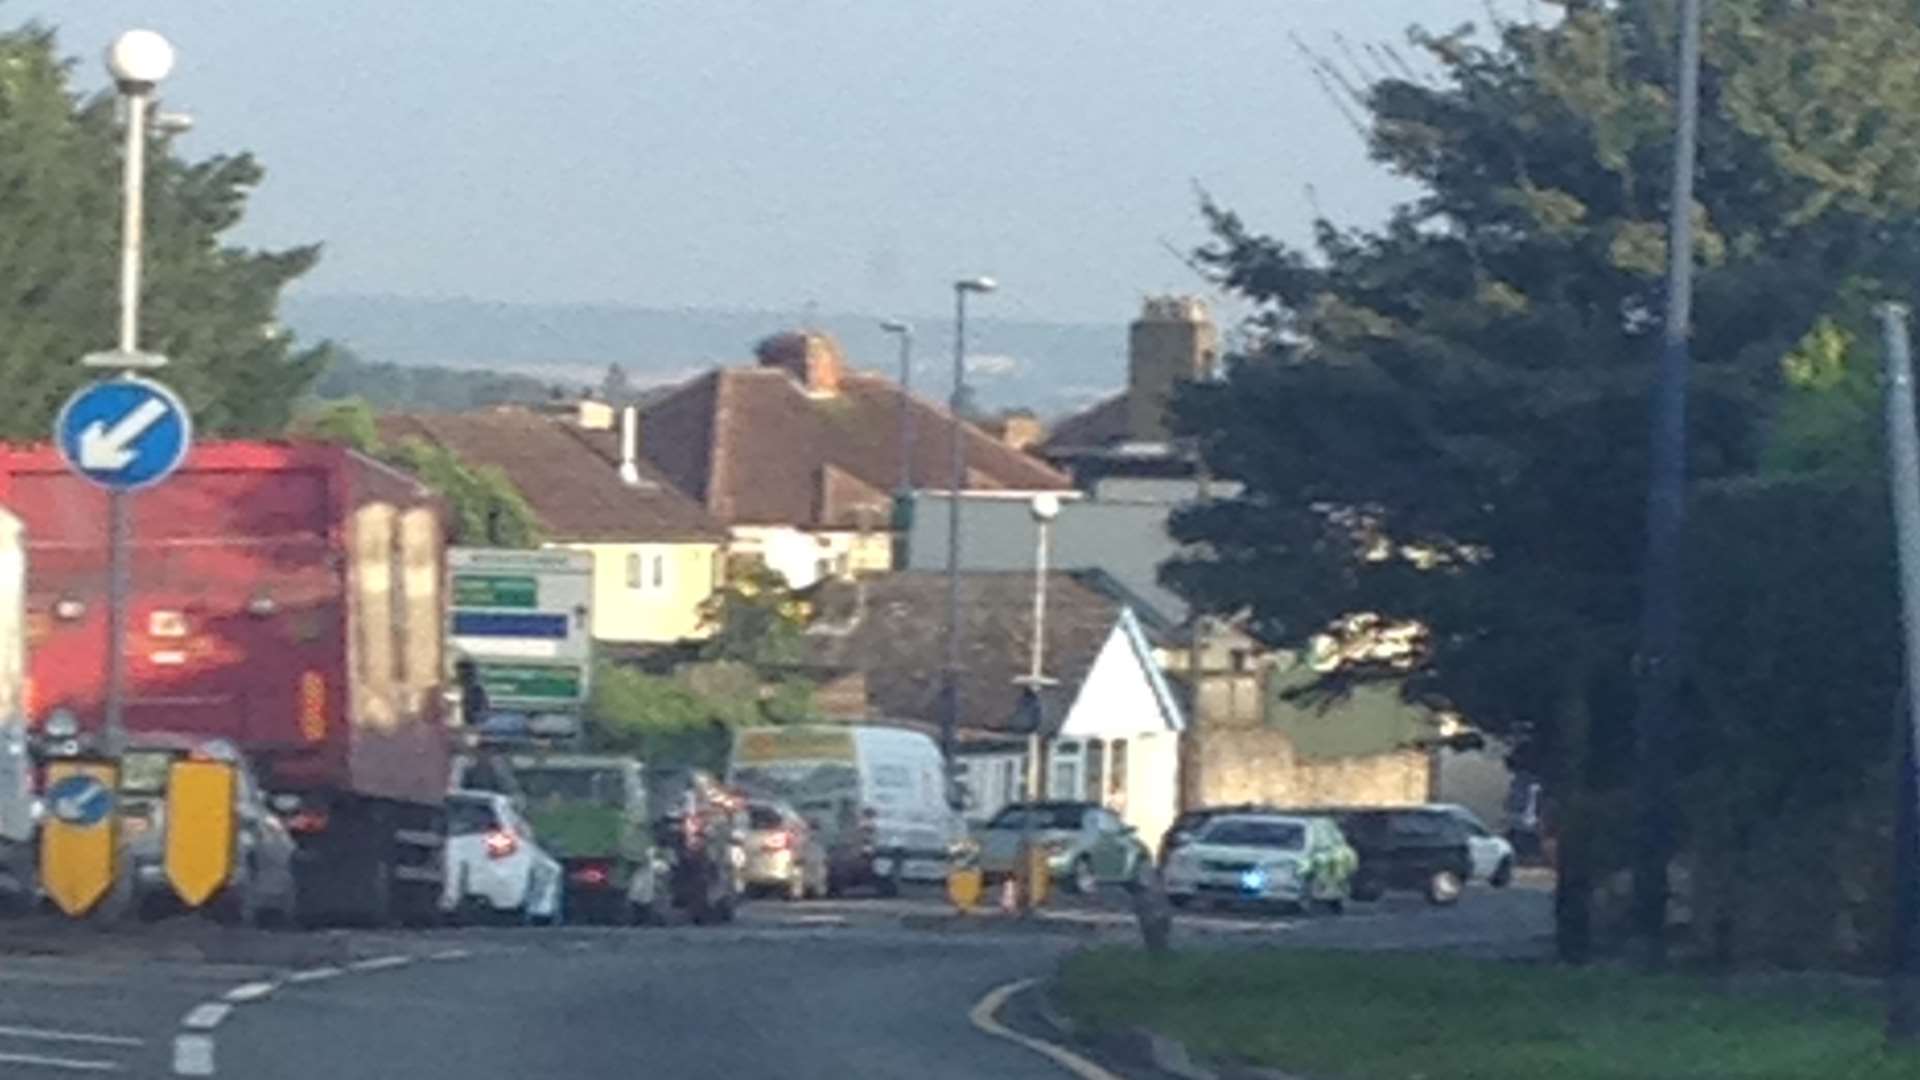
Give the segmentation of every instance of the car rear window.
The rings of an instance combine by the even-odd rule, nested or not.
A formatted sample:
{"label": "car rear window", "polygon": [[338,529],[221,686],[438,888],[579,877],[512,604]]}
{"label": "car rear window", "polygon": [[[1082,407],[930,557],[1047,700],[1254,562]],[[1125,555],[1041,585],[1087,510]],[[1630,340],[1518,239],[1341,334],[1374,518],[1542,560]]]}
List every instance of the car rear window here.
{"label": "car rear window", "polygon": [[492,804],[486,800],[467,798],[455,798],[448,801],[448,824],[449,834],[457,836],[474,835],[488,831],[497,825],[497,819]]}
{"label": "car rear window", "polygon": [[1041,830],[1057,830],[1072,831],[1081,829],[1087,807],[1075,805],[1050,806],[1046,805],[1031,806],[1012,805],[1004,808],[988,822],[987,829],[1016,829],[1030,827]]}
{"label": "car rear window", "polygon": [[775,829],[783,826],[784,820],[779,812],[771,808],[760,805],[754,805],[749,808],[750,827],[754,829]]}
{"label": "car rear window", "polygon": [[1300,822],[1226,819],[1213,823],[1199,836],[1202,842],[1210,844],[1263,847],[1281,850],[1300,850],[1305,847],[1306,829]]}

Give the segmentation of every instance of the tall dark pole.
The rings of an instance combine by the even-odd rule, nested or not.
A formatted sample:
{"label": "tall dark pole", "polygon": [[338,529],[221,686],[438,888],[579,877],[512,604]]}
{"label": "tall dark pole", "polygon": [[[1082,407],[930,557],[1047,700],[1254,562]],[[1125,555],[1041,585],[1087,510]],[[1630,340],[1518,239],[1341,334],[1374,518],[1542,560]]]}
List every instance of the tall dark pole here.
{"label": "tall dark pole", "polygon": [[947,564],[947,659],[942,681],[941,726],[941,749],[951,777],[960,709],[958,681],[962,665],[960,630],[960,574],[962,493],[966,486],[965,465],[965,421],[961,413],[965,398],[966,300],[969,293],[988,293],[996,287],[993,279],[981,277],[955,281],[955,323],[952,396],[950,400],[951,464]]}
{"label": "tall dark pole", "polygon": [[1890,1043],[1911,1045],[1920,1042],[1920,802],[1920,782],[1916,782],[1916,744],[1920,739],[1920,433],[1917,429],[1907,310],[1903,304],[1885,304],[1880,310],[1885,347],[1887,448],[1903,628],[1905,695],[1897,712],[1900,769],[1895,835],[1892,961],[1889,980],[1887,1032]]}
{"label": "tall dark pole", "polygon": [[1635,665],[1638,693],[1636,722],[1637,838],[1634,866],[1634,912],[1649,967],[1664,967],[1667,958],[1666,917],[1669,898],[1668,867],[1674,844],[1676,745],[1673,709],[1678,684],[1682,615],[1682,536],[1685,515],[1687,438],[1686,425],[1693,258],[1692,215],[1697,138],[1701,19],[1700,0],[1682,0],[1675,110],[1675,147],[1669,224],[1666,314],[1653,396],[1641,642]]}
{"label": "tall dark pole", "polygon": [[912,374],[913,328],[911,324],[898,320],[888,320],[881,323],[881,329],[898,337],[901,393],[899,415],[900,474],[898,491],[903,496],[913,491],[914,473],[912,462],[914,441],[911,388]]}

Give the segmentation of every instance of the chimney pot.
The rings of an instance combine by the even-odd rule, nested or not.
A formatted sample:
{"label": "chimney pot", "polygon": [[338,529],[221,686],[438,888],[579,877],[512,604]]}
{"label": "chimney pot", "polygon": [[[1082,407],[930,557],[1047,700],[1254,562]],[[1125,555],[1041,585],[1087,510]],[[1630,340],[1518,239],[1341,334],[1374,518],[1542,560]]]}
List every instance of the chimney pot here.
{"label": "chimney pot", "polygon": [[637,406],[628,405],[622,411],[620,479],[628,486],[639,486],[641,479],[637,464],[638,418]]}

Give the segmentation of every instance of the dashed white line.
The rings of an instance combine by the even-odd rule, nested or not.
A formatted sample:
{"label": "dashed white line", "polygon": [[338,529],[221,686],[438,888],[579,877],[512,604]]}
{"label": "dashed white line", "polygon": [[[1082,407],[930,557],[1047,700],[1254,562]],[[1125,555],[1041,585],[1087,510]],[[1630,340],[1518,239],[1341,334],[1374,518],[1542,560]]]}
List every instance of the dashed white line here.
{"label": "dashed white line", "polygon": [[412,957],[397,954],[367,959],[355,962],[348,965],[350,969],[359,972],[369,972],[404,966],[412,962]]}
{"label": "dashed white line", "polygon": [[33,1066],[50,1069],[93,1072],[111,1072],[124,1071],[124,1066],[113,1061],[66,1058],[16,1053],[0,1053],[0,1063]]}
{"label": "dashed white line", "polygon": [[330,966],[326,966],[293,972],[287,976],[286,982],[294,984],[303,984],[335,978],[344,973],[342,968]]}
{"label": "dashed white line", "polygon": [[462,948],[453,948],[431,954],[429,959],[436,961],[455,961],[469,958],[472,954],[470,950]]}
{"label": "dashed white line", "polygon": [[183,1034],[175,1036],[173,1050],[173,1073],[183,1076],[211,1076],[215,1074],[214,1041],[210,1035]]}
{"label": "dashed white line", "polygon": [[107,1046],[138,1047],[144,1045],[144,1040],[133,1037],[15,1026],[0,1025],[0,1037],[28,1040],[52,1041]]}
{"label": "dashed white line", "polygon": [[223,996],[224,1001],[232,1003],[246,1003],[260,1000],[272,994],[278,988],[275,983],[262,981],[241,984],[227,991]]}
{"label": "dashed white line", "polygon": [[204,1031],[213,1029],[223,1022],[232,1010],[232,1005],[220,1002],[207,1002],[196,1006],[185,1015],[181,1021],[181,1026],[191,1030]]}

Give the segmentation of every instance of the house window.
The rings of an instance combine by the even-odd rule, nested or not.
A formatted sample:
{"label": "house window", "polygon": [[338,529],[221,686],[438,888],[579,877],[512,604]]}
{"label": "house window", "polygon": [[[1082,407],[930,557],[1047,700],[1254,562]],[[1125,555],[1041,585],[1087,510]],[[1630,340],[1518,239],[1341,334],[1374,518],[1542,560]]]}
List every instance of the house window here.
{"label": "house window", "polygon": [[1049,789],[1052,798],[1070,800],[1082,798],[1084,790],[1082,784],[1082,747],[1076,743],[1065,743],[1057,746],[1052,756]]}
{"label": "house window", "polygon": [[664,555],[633,553],[626,556],[626,567],[627,587],[634,591],[664,589],[666,581],[666,561]]}

